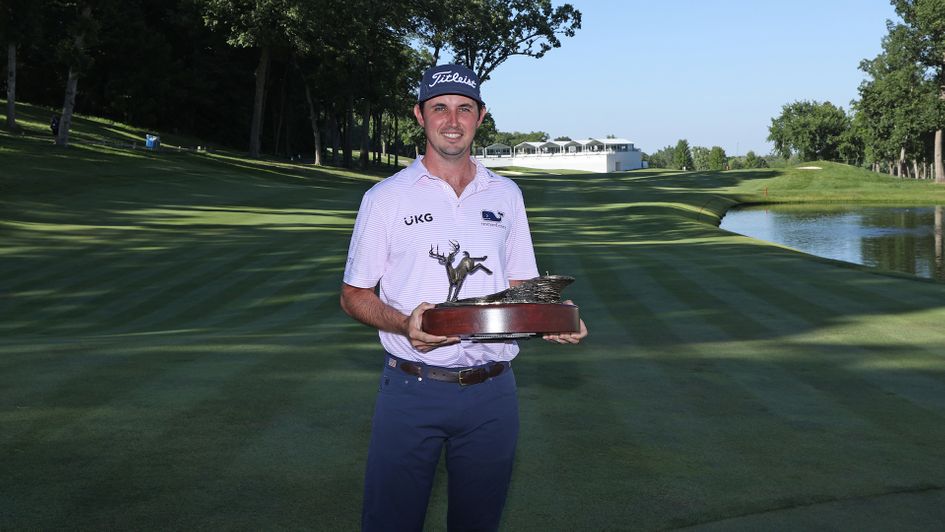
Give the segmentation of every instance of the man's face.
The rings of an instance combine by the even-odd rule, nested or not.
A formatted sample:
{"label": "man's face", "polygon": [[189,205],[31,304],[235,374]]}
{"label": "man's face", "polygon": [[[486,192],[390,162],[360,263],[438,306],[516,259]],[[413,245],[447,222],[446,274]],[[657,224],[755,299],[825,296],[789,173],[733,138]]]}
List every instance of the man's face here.
{"label": "man's face", "polygon": [[419,124],[425,129],[428,153],[431,149],[444,158],[453,159],[468,155],[477,129],[485,114],[485,107],[479,108],[476,101],[461,95],[442,95],[427,100],[422,107],[418,103],[415,107],[414,112]]}

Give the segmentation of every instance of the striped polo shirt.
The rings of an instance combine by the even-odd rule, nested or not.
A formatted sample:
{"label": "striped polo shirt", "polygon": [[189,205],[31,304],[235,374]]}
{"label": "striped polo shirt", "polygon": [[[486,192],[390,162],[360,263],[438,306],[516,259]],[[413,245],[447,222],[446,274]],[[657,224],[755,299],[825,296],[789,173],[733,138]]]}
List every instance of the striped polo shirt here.
{"label": "striped polo shirt", "polygon": [[[481,269],[467,275],[458,298],[478,297],[509,288],[509,280],[523,280],[536,277],[538,273],[521,190],[512,180],[495,174],[473,158],[477,169],[475,177],[458,198],[451,185],[427,171],[420,157],[410,166],[375,185],[364,194],[353,231],[343,281],[353,287],[370,288],[379,285],[380,300],[407,315],[422,302],[439,303],[446,300],[450,288],[446,266],[430,254],[449,255],[455,243],[460,247],[452,263],[456,267],[466,252],[491,271],[491,275]],[[407,338],[401,335],[379,331],[380,341],[386,351],[404,359],[445,367],[458,367],[478,365],[486,362],[511,360],[519,352],[515,341],[481,343],[466,341],[422,353],[414,349]]]}

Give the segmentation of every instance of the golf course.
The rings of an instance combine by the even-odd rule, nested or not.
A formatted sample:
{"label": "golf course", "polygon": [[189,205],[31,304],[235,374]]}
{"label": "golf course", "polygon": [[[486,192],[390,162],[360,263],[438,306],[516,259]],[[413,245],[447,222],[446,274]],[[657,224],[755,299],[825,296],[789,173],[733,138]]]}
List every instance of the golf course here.
{"label": "golf course", "polygon": [[[362,193],[396,168],[378,167],[366,172],[246,157],[236,152],[177,150],[203,143],[162,133],[163,150],[142,150],[145,130],[84,116],[74,117],[71,147],[54,146],[47,125],[51,110],[22,104],[16,108],[23,134],[0,131],[0,516],[0,530],[357,530],[373,403],[384,358],[375,331],[344,315],[337,302],[350,234]],[[565,346],[528,339],[513,364],[519,389],[522,432],[502,530],[929,530],[945,524],[945,287],[942,283],[820,258],[718,229],[725,211],[743,203],[816,202],[945,205],[945,186],[816,161],[817,171],[794,167],[698,173],[656,169],[606,174],[554,173],[517,168],[507,174],[523,188],[540,270],[577,278],[563,295],[577,304],[591,334],[581,345]],[[427,530],[446,530],[446,484],[439,474],[427,518]]]}

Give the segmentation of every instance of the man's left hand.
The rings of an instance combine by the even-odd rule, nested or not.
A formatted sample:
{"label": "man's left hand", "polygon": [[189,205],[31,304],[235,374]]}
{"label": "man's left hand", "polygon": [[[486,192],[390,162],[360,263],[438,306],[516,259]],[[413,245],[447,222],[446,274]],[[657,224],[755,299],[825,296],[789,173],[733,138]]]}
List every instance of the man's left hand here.
{"label": "man's left hand", "polygon": [[[577,344],[588,335],[588,331],[582,318],[579,322],[579,332],[566,333],[548,334],[543,335],[543,339],[550,342],[562,344]],[[573,301],[568,300],[563,303],[573,305]]]}

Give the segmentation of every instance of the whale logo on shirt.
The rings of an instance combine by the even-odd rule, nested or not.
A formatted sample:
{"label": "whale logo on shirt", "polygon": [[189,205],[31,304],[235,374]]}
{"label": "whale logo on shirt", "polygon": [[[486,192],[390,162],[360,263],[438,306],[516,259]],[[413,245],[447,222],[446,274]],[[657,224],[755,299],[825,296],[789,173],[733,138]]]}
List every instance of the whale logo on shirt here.
{"label": "whale logo on shirt", "polygon": [[504,217],[504,213],[500,211],[496,213],[486,210],[482,210],[482,219],[485,221],[497,222],[501,222],[503,217]]}

